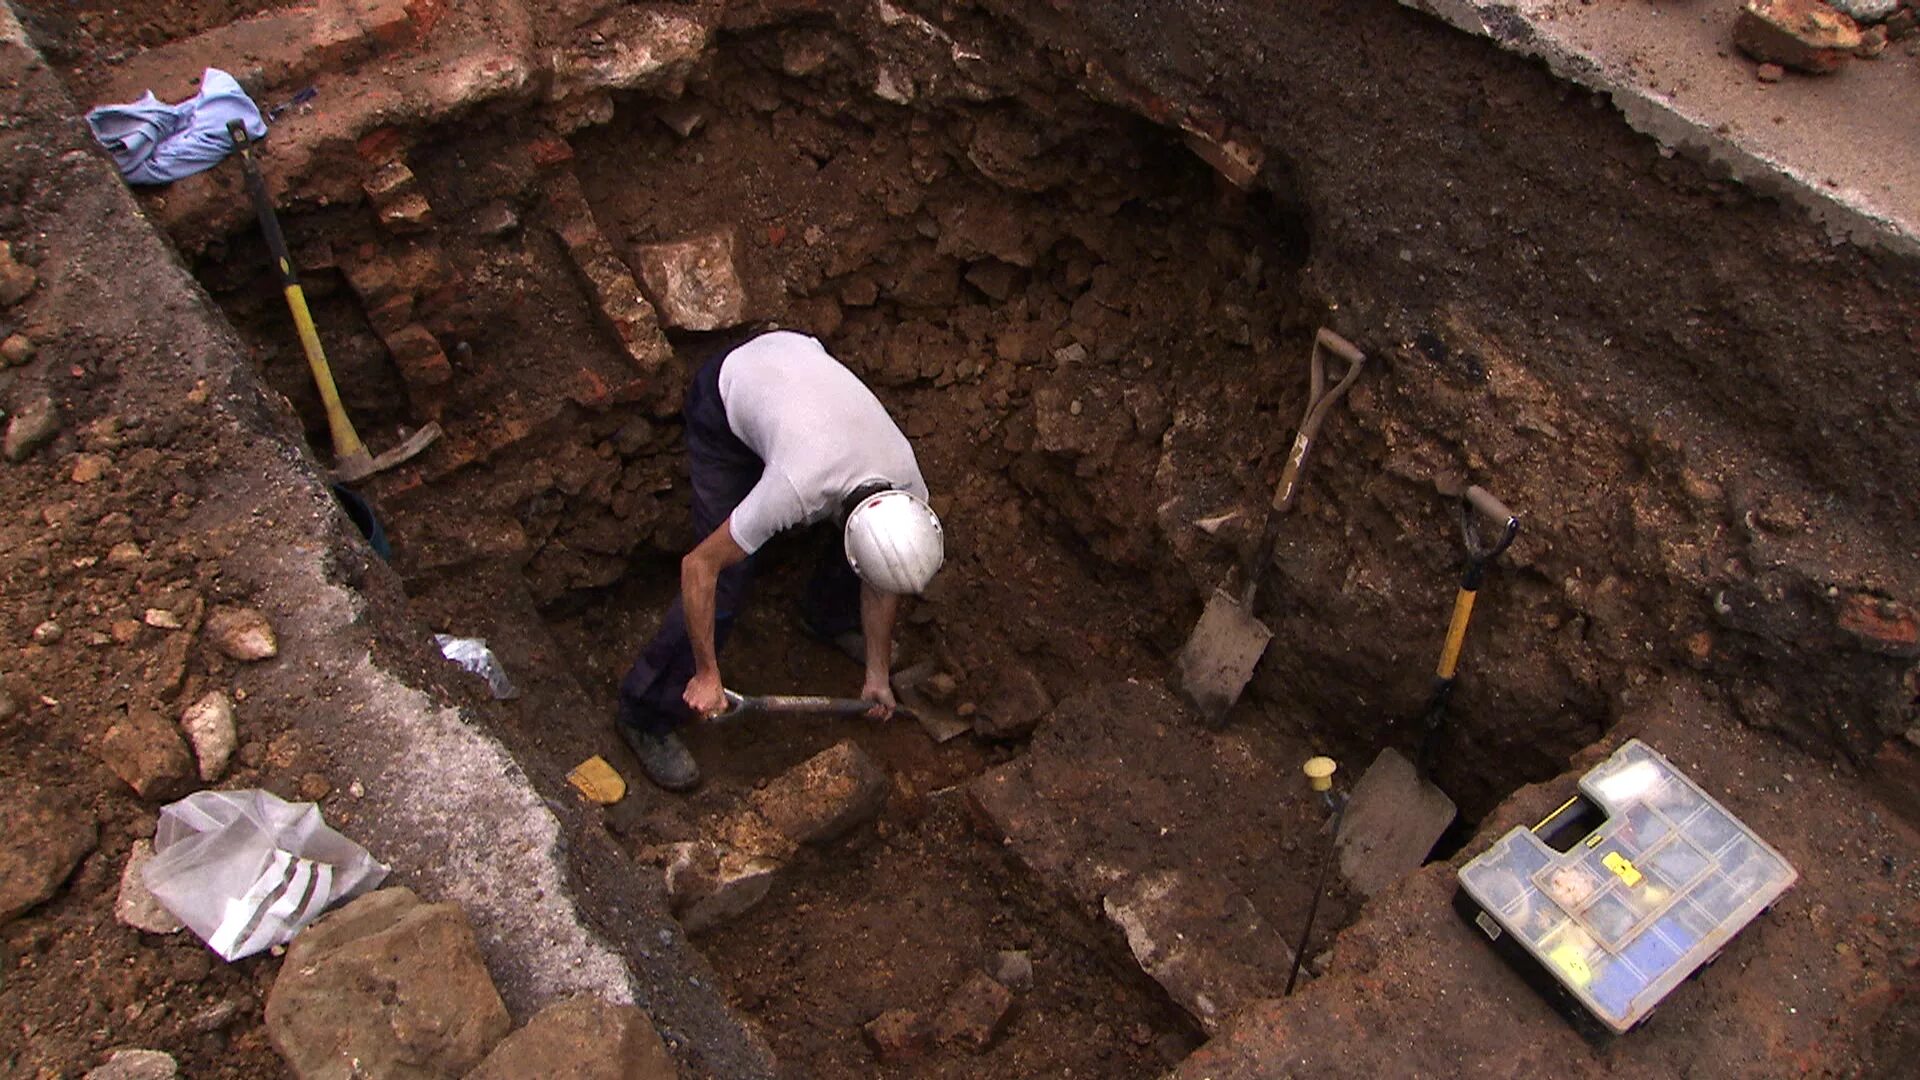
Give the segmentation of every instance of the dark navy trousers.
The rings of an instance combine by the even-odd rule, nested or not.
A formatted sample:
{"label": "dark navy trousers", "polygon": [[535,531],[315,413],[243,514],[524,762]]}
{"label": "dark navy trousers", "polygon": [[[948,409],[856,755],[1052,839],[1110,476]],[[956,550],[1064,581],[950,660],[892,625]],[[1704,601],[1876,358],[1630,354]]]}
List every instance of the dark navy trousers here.
{"label": "dark navy trousers", "polygon": [[[691,485],[693,544],[698,544],[720,526],[760,479],[765,464],[730,428],[717,384],[729,348],[702,365],[689,388],[683,412]],[[657,632],[621,681],[617,722],[653,733],[669,732],[691,717],[681,695],[696,670],[682,600],[676,595]],[[824,639],[860,629],[859,580],[846,559],[838,528],[821,537],[821,550],[801,601],[801,614],[809,632]],[[716,652],[724,648],[733,624],[749,596],[758,553],[721,572],[716,585],[714,641]]]}

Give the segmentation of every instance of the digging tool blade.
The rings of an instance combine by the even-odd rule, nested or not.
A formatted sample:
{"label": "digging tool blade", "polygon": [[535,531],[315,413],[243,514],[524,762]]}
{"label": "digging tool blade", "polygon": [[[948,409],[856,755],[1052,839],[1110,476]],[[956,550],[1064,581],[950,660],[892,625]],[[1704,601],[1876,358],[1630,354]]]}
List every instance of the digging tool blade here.
{"label": "digging tool blade", "polygon": [[1262,622],[1251,615],[1238,599],[1216,588],[1179,657],[1179,678],[1182,691],[1208,721],[1217,721],[1237,701],[1269,643],[1273,632]]}
{"label": "digging tool blade", "polygon": [[[1239,698],[1272,637],[1271,630],[1253,614],[1257,591],[1275,550],[1280,521],[1294,502],[1311,444],[1322,422],[1356,379],[1367,357],[1345,338],[1324,327],[1317,333],[1309,358],[1310,387],[1305,412],[1272,499],[1260,540],[1244,564],[1242,594],[1238,599],[1216,588],[1181,652],[1178,664],[1179,688],[1210,725],[1218,725]],[[1327,388],[1322,349],[1348,363],[1347,371],[1331,388]]]}
{"label": "digging tool blade", "polygon": [[336,483],[349,484],[404,463],[421,453],[436,441],[444,433],[437,423],[429,422],[399,444],[375,458],[363,450],[355,456],[338,460],[332,477]]}
{"label": "digging tool blade", "polygon": [[1336,840],[1341,874],[1357,891],[1370,898],[1420,867],[1456,816],[1456,805],[1443,791],[1420,775],[1408,758],[1390,748],[1381,751],[1354,787]]}

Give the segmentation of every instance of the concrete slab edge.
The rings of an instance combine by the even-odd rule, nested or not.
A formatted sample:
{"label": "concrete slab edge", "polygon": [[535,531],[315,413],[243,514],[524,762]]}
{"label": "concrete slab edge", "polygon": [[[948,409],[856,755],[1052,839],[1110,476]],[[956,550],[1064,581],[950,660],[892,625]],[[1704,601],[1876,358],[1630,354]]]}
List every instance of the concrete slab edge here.
{"label": "concrete slab edge", "polygon": [[1488,40],[1503,50],[1541,60],[1558,77],[1608,96],[1630,126],[1666,147],[1719,165],[1740,181],[1762,191],[1784,197],[1805,208],[1837,242],[1850,242],[1904,256],[1920,256],[1920,239],[1910,226],[1844,191],[1831,191],[1800,166],[1757,151],[1738,140],[1716,131],[1712,121],[1689,113],[1613,72],[1602,58],[1544,34],[1524,9],[1494,0],[1397,0],[1404,7],[1438,18],[1459,30]]}

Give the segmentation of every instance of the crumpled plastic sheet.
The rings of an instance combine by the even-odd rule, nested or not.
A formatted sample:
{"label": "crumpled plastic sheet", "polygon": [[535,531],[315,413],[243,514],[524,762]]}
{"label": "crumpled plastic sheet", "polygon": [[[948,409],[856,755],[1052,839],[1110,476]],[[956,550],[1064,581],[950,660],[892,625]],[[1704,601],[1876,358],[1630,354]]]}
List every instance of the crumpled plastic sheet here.
{"label": "crumpled plastic sheet", "polygon": [[156,900],[229,962],[287,942],[331,905],[377,887],[389,871],[363,848],[326,825],[316,803],[289,803],[261,789],[198,792],[162,808],[154,840],[155,856],[143,869],[143,881]]}
{"label": "crumpled plastic sheet", "polygon": [[498,700],[507,700],[519,697],[519,691],[510,680],[503,666],[492,652],[483,638],[463,638],[437,633],[433,639],[445,658],[454,662],[464,669],[485,679],[492,697]]}

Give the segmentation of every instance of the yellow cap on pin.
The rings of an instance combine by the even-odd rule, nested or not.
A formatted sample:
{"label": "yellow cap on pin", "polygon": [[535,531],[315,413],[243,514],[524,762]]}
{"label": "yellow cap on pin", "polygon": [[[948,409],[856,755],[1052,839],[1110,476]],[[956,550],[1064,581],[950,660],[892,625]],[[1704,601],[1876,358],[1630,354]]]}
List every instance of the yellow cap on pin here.
{"label": "yellow cap on pin", "polygon": [[1315,792],[1324,792],[1331,789],[1333,776],[1337,769],[1337,764],[1332,758],[1324,756],[1316,756],[1305,762],[1302,768]]}

